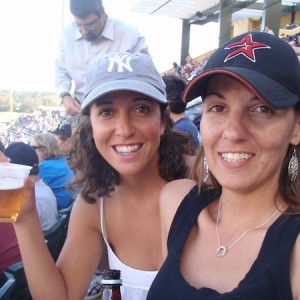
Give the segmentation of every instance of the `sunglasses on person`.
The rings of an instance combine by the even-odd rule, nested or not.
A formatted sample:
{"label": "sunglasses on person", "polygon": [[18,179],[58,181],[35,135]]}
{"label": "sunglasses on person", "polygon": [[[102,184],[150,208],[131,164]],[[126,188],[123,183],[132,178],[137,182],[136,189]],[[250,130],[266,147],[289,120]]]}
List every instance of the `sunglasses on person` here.
{"label": "sunglasses on person", "polygon": [[45,146],[30,146],[35,150],[45,148]]}
{"label": "sunglasses on person", "polygon": [[86,24],[79,24],[74,21],[73,24],[73,26],[77,27],[79,29],[88,29],[88,30],[93,28],[101,19],[101,17],[98,17],[96,20],[90,23]]}

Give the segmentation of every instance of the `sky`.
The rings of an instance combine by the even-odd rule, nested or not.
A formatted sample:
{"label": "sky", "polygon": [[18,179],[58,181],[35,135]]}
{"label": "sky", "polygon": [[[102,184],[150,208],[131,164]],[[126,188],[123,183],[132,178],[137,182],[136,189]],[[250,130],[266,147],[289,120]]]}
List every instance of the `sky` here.
{"label": "sky", "polygon": [[[27,91],[55,91],[54,80],[54,62],[58,52],[58,44],[62,32],[62,28],[73,20],[69,10],[69,0],[8,0],[0,2],[0,30],[1,36],[0,59],[0,90]],[[134,25],[145,37],[149,50],[157,69],[161,72],[171,69],[173,61],[180,62],[181,37],[182,20],[160,16],[133,13],[129,11],[138,0],[103,0],[103,4],[108,15]],[[195,57],[217,47],[219,26],[217,23],[210,23],[204,26],[194,25],[191,28],[190,55]]]}

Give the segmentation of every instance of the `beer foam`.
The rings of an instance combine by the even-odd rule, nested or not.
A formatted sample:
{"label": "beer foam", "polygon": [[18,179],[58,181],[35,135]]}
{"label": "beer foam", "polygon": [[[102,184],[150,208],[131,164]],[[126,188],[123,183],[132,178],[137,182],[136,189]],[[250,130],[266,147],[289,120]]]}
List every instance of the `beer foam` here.
{"label": "beer foam", "polygon": [[23,180],[17,179],[5,178],[1,178],[0,181],[0,190],[10,190],[22,188],[24,185],[24,184]]}

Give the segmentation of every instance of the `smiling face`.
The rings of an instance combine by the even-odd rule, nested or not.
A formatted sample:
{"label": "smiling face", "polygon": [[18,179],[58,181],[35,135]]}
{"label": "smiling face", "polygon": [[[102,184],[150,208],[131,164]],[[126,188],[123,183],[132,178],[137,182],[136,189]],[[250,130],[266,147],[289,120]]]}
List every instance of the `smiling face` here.
{"label": "smiling face", "polygon": [[277,110],[270,108],[253,94],[250,90],[233,78],[223,75],[216,75],[209,81],[204,102],[203,116],[201,122],[201,134],[205,153],[210,170],[223,188],[243,192],[247,192],[266,187],[278,188],[281,167],[288,148],[289,144],[298,144],[300,137],[300,122],[293,108],[282,110]]}
{"label": "smiling face", "polygon": [[103,157],[121,176],[132,175],[132,176],[144,174],[153,170],[158,171],[158,161],[159,157],[158,150],[161,136],[164,132],[165,126],[163,120],[162,122],[160,107],[157,101],[139,93],[127,91],[111,92],[105,95],[99,100],[91,104],[90,113],[90,117],[92,128],[92,134],[97,148],[99,152]]}

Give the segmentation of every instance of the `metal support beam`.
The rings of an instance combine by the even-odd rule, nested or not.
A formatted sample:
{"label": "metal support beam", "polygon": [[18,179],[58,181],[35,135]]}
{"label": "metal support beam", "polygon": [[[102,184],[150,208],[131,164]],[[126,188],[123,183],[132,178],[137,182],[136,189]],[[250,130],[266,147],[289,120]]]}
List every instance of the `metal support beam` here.
{"label": "metal support beam", "polygon": [[186,58],[189,54],[190,36],[190,26],[191,26],[188,19],[183,19],[182,25],[182,29],[181,48],[181,55],[180,64],[183,65],[186,63]]}
{"label": "metal support beam", "polygon": [[220,4],[219,22],[220,28],[219,33],[220,31],[219,41],[219,45],[220,45],[229,40],[231,36],[231,23],[233,7],[234,7],[232,3],[233,2],[229,3],[226,1],[221,1]]}
{"label": "metal support beam", "polygon": [[262,19],[262,30],[266,27],[264,26],[269,26],[273,31],[276,36],[278,36],[279,32],[280,25],[281,9],[282,9],[281,4],[281,0],[264,0],[263,12]]}

